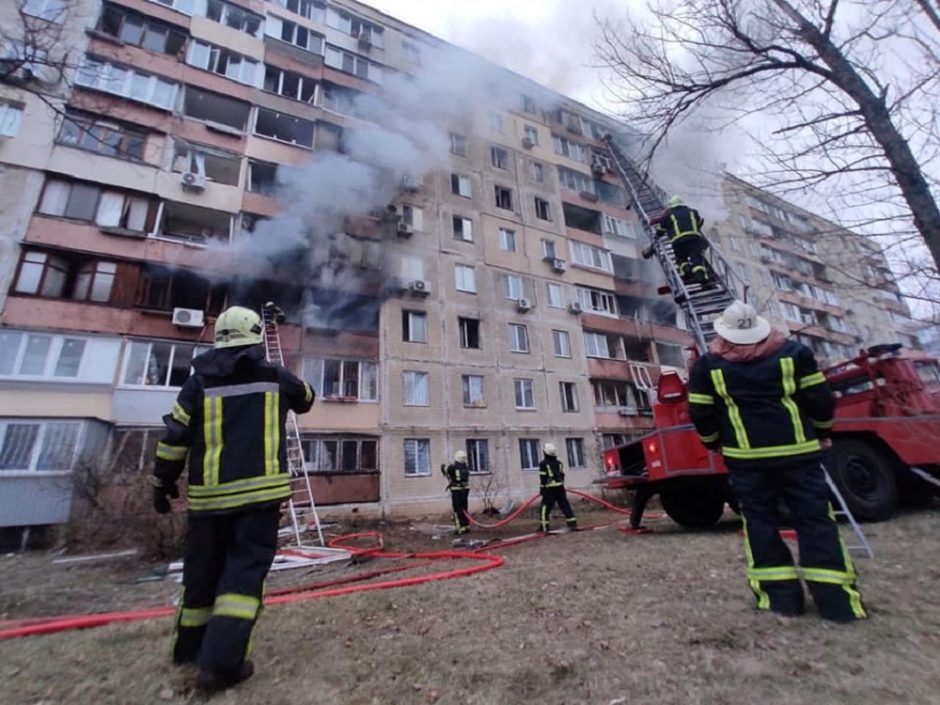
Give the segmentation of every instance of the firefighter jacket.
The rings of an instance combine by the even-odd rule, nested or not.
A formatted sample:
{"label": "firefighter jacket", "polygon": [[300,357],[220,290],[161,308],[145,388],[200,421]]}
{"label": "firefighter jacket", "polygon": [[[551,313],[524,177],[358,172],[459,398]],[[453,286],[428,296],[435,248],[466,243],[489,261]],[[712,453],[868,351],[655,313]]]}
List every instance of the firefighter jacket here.
{"label": "firefighter jacket", "polygon": [[176,481],[182,472],[189,455],[188,504],[190,512],[225,513],[251,505],[277,503],[289,497],[291,492],[286,453],[285,424],[288,412],[304,413],[310,410],[315,396],[312,387],[283,368],[265,360],[263,346],[255,345],[211,350],[193,360],[194,373],[184,384],[170,413],[163,417],[167,432],[157,447],[155,477],[165,486]]}
{"label": "firefighter jacket", "polygon": [[470,473],[468,465],[465,463],[455,462],[445,467],[444,473],[448,481],[448,490],[453,491],[465,490],[469,489],[469,477]]}
{"label": "firefighter jacket", "polygon": [[697,210],[681,205],[669,209],[661,216],[651,223],[656,226],[656,236],[666,236],[673,242],[688,236],[702,236],[701,229],[705,221]]}
{"label": "firefighter jacket", "polygon": [[691,418],[703,444],[712,449],[720,448],[726,459],[746,461],[778,458],[820,451],[819,439],[828,436],[832,428],[835,402],[832,392],[811,351],[804,345],[787,339],[777,330],[767,339],[755,345],[737,346],[720,339],[712,343],[712,349],[695,362],[690,376],[689,397]]}
{"label": "firefighter jacket", "polygon": [[564,485],[565,474],[563,470],[563,463],[554,456],[545,456],[539,465],[540,488],[547,488],[560,487]]}

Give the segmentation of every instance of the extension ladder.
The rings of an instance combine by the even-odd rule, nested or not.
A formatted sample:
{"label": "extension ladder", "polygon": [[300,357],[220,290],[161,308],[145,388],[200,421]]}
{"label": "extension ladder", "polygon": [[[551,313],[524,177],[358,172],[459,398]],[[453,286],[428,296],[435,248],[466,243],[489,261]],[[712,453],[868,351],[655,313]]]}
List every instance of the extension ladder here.
{"label": "extension ladder", "polygon": [[[300,435],[295,414],[289,410],[287,417],[285,429],[286,452],[292,492],[288,505],[296,546],[303,547],[301,533],[313,525],[316,529],[321,547],[325,544],[313,494],[310,478],[306,470]],[[284,363],[278,327],[280,312],[274,304],[269,302],[262,307],[261,312],[264,329],[264,341],[267,361],[284,367]]]}

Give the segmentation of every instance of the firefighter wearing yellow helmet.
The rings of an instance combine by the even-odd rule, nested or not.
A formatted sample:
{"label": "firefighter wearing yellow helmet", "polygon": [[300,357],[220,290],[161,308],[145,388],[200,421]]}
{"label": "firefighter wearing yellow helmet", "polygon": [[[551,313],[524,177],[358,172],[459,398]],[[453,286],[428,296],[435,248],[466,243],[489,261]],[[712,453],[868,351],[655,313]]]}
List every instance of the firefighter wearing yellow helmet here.
{"label": "firefighter wearing yellow helmet", "polygon": [[291,495],[285,438],[287,412],[306,413],[315,401],[313,388],[284,368],[266,361],[263,342],[264,326],[260,315],[251,309],[235,306],[220,314],[215,324],[213,349],[193,359],[193,373],[184,384],[170,413],[163,418],[167,431],[157,447],[154,477],[154,507],[161,515],[170,511],[170,499],[178,497],[176,482],[188,464],[188,522],[183,575],[183,594],[174,624],[173,662],[196,664],[200,670],[195,686],[206,693],[227,688],[251,676],[254,667],[246,658],[253,628],[260,610],[264,581],[275,555],[281,503]]}
{"label": "firefighter wearing yellow helmet", "polygon": [[447,488],[451,494],[455,534],[461,535],[469,532],[468,504],[469,494],[469,474],[468,457],[465,451],[459,450],[454,453],[453,458],[454,462],[448,465],[442,465],[442,472],[448,481]]}
{"label": "firefighter wearing yellow helmet", "polygon": [[577,530],[578,526],[577,520],[567,498],[564,483],[565,476],[562,463],[557,457],[557,449],[553,443],[545,443],[543,447],[543,458],[539,465],[540,490],[541,498],[539,531],[548,533],[550,524],[550,514],[556,503],[565,516],[568,529]]}

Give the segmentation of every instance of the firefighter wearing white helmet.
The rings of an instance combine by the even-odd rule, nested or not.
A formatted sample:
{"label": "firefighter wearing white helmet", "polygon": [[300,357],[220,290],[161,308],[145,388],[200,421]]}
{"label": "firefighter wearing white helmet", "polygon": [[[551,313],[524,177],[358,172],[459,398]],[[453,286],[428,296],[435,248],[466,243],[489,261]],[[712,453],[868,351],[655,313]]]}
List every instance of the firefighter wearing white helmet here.
{"label": "firefighter wearing white helmet", "polygon": [[576,518],[568,500],[564,485],[565,476],[562,463],[557,457],[557,450],[555,445],[549,442],[543,445],[543,458],[539,465],[540,490],[541,498],[539,531],[548,533],[550,524],[550,514],[556,503],[566,518],[566,525],[572,530],[577,530],[578,526]]}
{"label": "firefighter wearing white helmet", "polygon": [[[704,220],[697,210],[686,206],[681,196],[673,195],[668,202],[668,208],[659,216],[651,220],[650,224],[655,226],[655,237],[668,237],[671,242],[680,276],[686,284],[694,283],[704,285],[709,282],[709,272],[704,259],[704,252],[709,246],[701,230]],[[652,247],[648,247],[643,250],[643,257],[648,259],[653,253]]]}
{"label": "firefighter wearing white helmet", "polygon": [[163,418],[167,431],[157,447],[153,484],[153,506],[161,515],[170,512],[170,500],[179,496],[176,483],[188,464],[188,522],[183,574],[184,591],[174,625],[173,662],[199,666],[196,688],[208,693],[229,687],[251,676],[254,667],[246,658],[255,621],[259,613],[264,581],[276,552],[281,503],[292,494],[284,440],[287,412],[306,413],[314,402],[314,389],[284,368],[266,361],[262,343],[264,328],[259,313],[236,305],[220,314],[215,325],[213,349],[193,359],[193,375],[185,382],[170,413]]}
{"label": "firefighter wearing white helmet", "polygon": [[454,462],[449,465],[442,465],[441,469],[448,482],[447,488],[451,494],[455,534],[461,535],[469,532],[468,504],[469,494],[469,467],[467,463],[468,459],[466,452],[458,449],[454,454],[453,458]]}

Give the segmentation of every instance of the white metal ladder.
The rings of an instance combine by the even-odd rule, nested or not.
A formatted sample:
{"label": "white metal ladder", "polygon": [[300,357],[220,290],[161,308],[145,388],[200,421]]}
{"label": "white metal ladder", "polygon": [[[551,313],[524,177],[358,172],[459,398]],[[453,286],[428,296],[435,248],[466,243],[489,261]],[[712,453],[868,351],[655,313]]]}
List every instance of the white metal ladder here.
{"label": "white metal ladder", "polygon": [[[286,435],[285,439],[288,468],[291,478],[291,494],[288,504],[295,541],[298,547],[304,547],[300,534],[310,528],[310,519],[316,529],[321,547],[325,545],[309,476],[306,471],[300,435],[295,414],[289,410],[285,427]],[[281,311],[270,301],[262,307],[261,312],[264,328],[264,341],[267,360],[283,367],[284,363],[278,327]],[[306,518],[307,524],[302,530],[301,523]]]}
{"label": "white metal ladder", "polygon": [[830,475],[824,464],[820,462],[820,466],[824,473],[827,485],[835,498],[839,508],[833,512],[836,517],[845,517],[849,523],[854,534],[857,540],[856,544],[847,544],[846,547],[850,552],[853,551],[864,555],[869,559],[873,558],[873,552],[860,526],[855,519],[848,507],[843,497]]}

